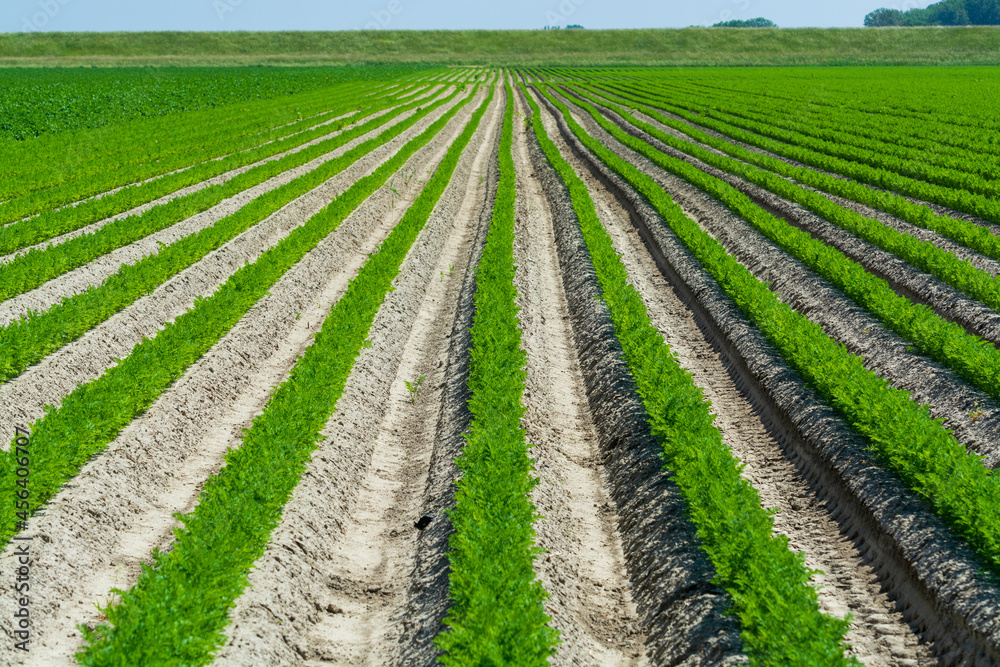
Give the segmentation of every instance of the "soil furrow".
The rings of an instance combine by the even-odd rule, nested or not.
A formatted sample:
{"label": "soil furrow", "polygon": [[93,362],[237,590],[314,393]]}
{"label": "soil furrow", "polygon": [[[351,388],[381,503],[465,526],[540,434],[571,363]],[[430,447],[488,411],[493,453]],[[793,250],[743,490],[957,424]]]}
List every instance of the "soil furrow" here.
{"label": "soil furrow", "polygon": [[[90,461],[31,524],[31,533],[37,536],[32,552],[37,575],[32,580],[33,643],[29,664],[63,663],[82,641],[74,626],[100,620],[93,603],[106,601],[110,588],[134,585],[142,561],[147,563],[153,548],[170,548],[175,513],[192,510],[203,482],[218,469],[227,450],[239,444],[242,431],[265,405],[273,387],[282,381],[352,277],[403,214],[422,184],[412,178],[399,194],[382,187],[345,220],[339,228],[290,269],[250,311],[143,414],[122,431],[106,452]],[[426,179],[472,111],[464,108],[446,129],[412,157],[398,173],[414,170]],[[0,610],[12,613],[13,596],[3,595]],[[12,550],[7,548],[0,562],[11,565]]]}
{"label": "soil furrow", "polygon": [[[296,227],[301,225],[359,178],[375,170],[407,141],[433,122],[432,117],[416,124],[391,142],[363,157],[332,179],[292,202],[164,283],[151,294],[138,300],[96,327],[82,337],[51,354],[16,378],[0,387],[0,417],[1,423],[30,424],[44,415],[44,405],[56,405],[80,383],[97,378],[118,359],[124,358],[145,337],[152,337],[166,324],[190,309],[196,297],[210,295],[247,261],[253,261]],[[418,163],[411,160],[409,167],[394,180],[409,188],[415,181],[411,173]]]}
{"label": "soil furrow", "polygon": [[[629,211],[647,249],[708,340],[719,351],[733,380],[781,447],[781,456],[797,468],[797,475],[814,490],[814,503],[839,525],[840,540],[853,544],[910,623],[918,627],[937,658],[946,663],[998,660],[1000,643],[1000,591],[981,571],[968,547],[954,537],[896,477],[883,470],[866,454],[864,440],[851,431],[787,365],[698,264],[647,203],[571,138],[590,170]],[[869,633],[881,634],[880,622]],[[568,136],[569,130],[562,122],[560,129]]]}
{"label": "soil furrow", "polygon": [[[5,325],[30,312],[42,312],[66,297],[71,296],[99,284],[126,263],[133,263],[158,250],[161,243],[168,245],[181,238],[197,232],[240,209],[251,201],[341,155],[388,128],[383,126],[339,148],[308,163],[282,173],[234,196],[207,210],[104,255],[80,267],[51,280],[36,288],[0,303],[0,325]],[[448,107],[458,102],[457,98],[445,107],[438,109],[399,137],[373,151],[383,155],[388,154],[417,128],[423,128],[445,113]],[[412,111],[395,118],[388,126],[395,125],[416,112]]]}
{"label": "soil furrow", "polygon": [[[446,346],[457,302],[459,281],[453,267],[463,270],[476,224],[475,206],[485,195],[479,179],[488,153],[484,136],[494,132],[499,114],[495,101],[466,151],[446,191],[404,263],[370,333],[371,346],[361,353],[338,407],[323,433],[327,436],[285,510],[270,546],[250,578],[251,586],[233,609],[231,640],[217,660],[218,664],[386,664],[392,662],[395,643],[407,632],[396,612],[405,603],[413,561],[422,492],[426,484],[440,404]],[[415,395],[406,387],[424,378]]]}
{"label": "soil furrow", "polygon": [[[729,665],[745,663],[738,621],[727,613],[732,602],[722,589],[710,582],[716,573],[701,548],[693,525],[687,520],[686,503],[662,467],[659,444],[649,431],[645,415],[604,303],[594,298],[601,292],[566,190],[535,142],[531,144],[532,163],[549,201],[567,301],[572,317],[573,331],[592,416],[599,435],[600,451],[617,515],[624,556],[649,660],[657,665]],[[550,117],[542,113],[548,134],[565,154],[566,147]]]}
{"label": "soil furrow", "polygon": [[[807,232],[814,237],[836,248],[871,272],[887,281],[897,293],[915,302],[927,305],[944,318],[960,324],[973,333],[1000,346],[1000,313],[892,254],[855,236],[798,205],[738,177],[705,165],[698,160],[668,147],[629,124],[612,112],[605,110],[607,116],[628,132],[651,143],[663,152],[688,162],[734,186],[768,211]],[[932,243],[990,274],[1000,273],[1000,263],[925,229],[917,227],[891,215],[849,200],[831,195],[789,179],[785,179],[826,198],[837,204],[902,232]],[[693,143],[716,154],[724,154],[711,147],[694,141],[682,133],[636,111],[636,116],[664,132]],[[726,139],[731,143],[749,149],[754,147]],[[759,153],[780,159],[779,156],[755,149]],[[705,130],[716,137],[727,139],[722,135]]]}
{"label": "soil furrow", "polygon": [[[523,343],[528,359],[524,404],[528,407],[522,421],[540,482],[531,497],[541,517],[535,524],[538,545],[547,551],[536,560],[536,570],[550,596],[545,605],[563,639],[552,665],[604,665],[645,664],[644,647],[625,566],[617,517],[605,485],[597,432],[591,418],[582,374],[577,361],[570,316],[563,288],[551,214],[540,184],[534,175],[528,150],[528,130],[522,122],[515,122],[514,157],[517,174],[516,220],[514,253]],[[527,107],[518,100],[518,119]]]}
{"label": "soil furrow", "polygon": [[[934,416],[943,418],[958,440],[971,451],[985,457],[984,464],[992,469],[1000,465],[1000,408],[994,398],[967,383],[948,367],[924,356],[905,340],[885,327],[878,319],[775,245],[720,203],[697,188],[661,169],[644,157],[628,149],[604,132],[587,116],[588,129],[604,143],[655,179],[701,227],[722,243],[733,256],[780,295],[781,300],[823,327],[825,332],[863,360],[867,368],[897,387],[911,393],[917,402],[929,405]],[[664,152],[676,153],[645,133],[638,133],[642,139]],[[689,159],[690,163],[714,177],[725,175],[697,160]],[[758,188],[744,184],[758,198],[765,198]]]}

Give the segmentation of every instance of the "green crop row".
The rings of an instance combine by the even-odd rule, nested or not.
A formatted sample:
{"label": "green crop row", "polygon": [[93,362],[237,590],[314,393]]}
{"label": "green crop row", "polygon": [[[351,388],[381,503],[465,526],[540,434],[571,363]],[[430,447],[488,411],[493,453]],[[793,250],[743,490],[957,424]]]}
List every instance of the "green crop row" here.
{"label": "green crop row", "polygon": [[[112,163],[100,160],[91,161],[89,176],[81,174],[58,185],[51,184],[51,170],[44,170],[37,175],[35,183],[21,181],[32,192],[9,198],[0,205],[0,224],[6,224],[59,207],[81,202],[87,198],[107,193],[116,188],[138,188],[147,180],[159,177],[158,181],[178,184],[167,188],[143,188],[149,193],[141,204],[197,181],[178,180],[180,170],[194,170],[199,166],[206,174],[201,180],[252,162],[233,160],[241,153],[258,154],[267,142],[279,140],[278,146],[299,145],[298,134],[348,109],[357,108],[357,99],[363,88],[351,85],[329,100],[327,109],[317,117],[272,127],[274,113],[248,114],[255,122],[248,126],[219,128],[209,137],[178,124],[172,144],[188,148],[169,155],[161,155],[140,164],[129,164],[115,167]],[[314,132],[309,136],[322,136]],[[0,252],[6,252],[0,245]]]}
{"label": "green crop row", "polygon": [[[877,318],[886,326],[933,358],[954,369],[959,375],[984,392],[1000,400],[1000,351],[989,342],[967,332],[964,327],[940,317],[930,308],[898,295],[886,281],[867,272],[861,265],[807,233],[765,211],[736,188],[684,161],[667,155],[632,137],[630,146],[642,144],[642,154],[658,166],[696,186],[722,203],[791,255],[816,272]],[[854,224],[847,228],[867,240],[880,240],[876,233],[888,229],[874,221],[841,208],[821,195],[811,192],[777,176],[677,139],[634,117],[625,109],[609,101],[595,100],[616,113],[633,126],[669,145],[720,169],[751,180],[834,221],[842,217],[857,219],[862,224]],[[618,129],[595,108],[580,99],[579,104],[605,129]],[[892,230],[898,245],[918,246],[924,242]],[[932,251],[923,255],[941,254],[963,269],[971,269],[970,265],[931,245]],[[580,93],[584,98],[595,99],[592,95]]]}
{"label": "green crop row", "polygon": [[[491,99],[492,94],[479,107],[415,201],[376,253],[372,254],[323,322],[321,331],[244,435],[242,446],[226,456],[226,466],[208,481],[195,510],[184,516],[171,551],[155,553],[153,567],[146,566],[133,589],[119,593],[122,601],[105,609],[109,622],[85,634],[91,644],[77,655],[81,665],[207,664],[224,641],[229,611],[246,586],[250,567],[261,557],[283,510],[321,437],[320,433],[334,410],[370,328],[407,253],[432,212]],[[355,196],[346,197],[356,204],[385,181],[390,171],[368,177]],[[441,122],[421,136],[424,143],[440,129]],[[342,197],[330,206],[339,208]]]}
{"label": "green crop row", "polygon": [[352,92],[358,95],[377,87],[358,83],[335,87],[294,104],[284,101],[260,101],[206,120],[196,114],[173,117],[169,133],[152,131],[144,135],[126,132],[109,140],[98,150],[77,152],[72,142],[64,145],[65,157],[57,161],[40,153],[31,165],[0,165],[0,198],[6,200],[0,207],[0,221],[5,223],[20,216],[8,210],[13,206],[24,207],[27,202],[36,202],[35,210],[28,209],[22,215],[28,215],[46,208],[42,199],[48,199],[52,206],[65,204],[118,187],[138,182],[235,151],[253,147],[273,138],[279,138],[321,122],[330,115],[331,102]]}
{"label": "green crop row", "polygon": [[[918,151],[929,158],[949,161],[961,170],[973,169],[980,163],[997,166],[1000,162],[989,153],[990,147],[1000,143],[1000,136],[986,136],[978,129],[928,121],[919,122],[841,107],[834,108],[810,102],[804,105],[801,100],[786,100],[773,97],[752,96],[672,81],[648,79],[642,83],[643,88],[678,102],[683,100],[695,110],[711,115],[720,110],[739,117],[749,113],[761,116],[756,119],[784,126],[791,117],[818,131],[836,130],[843,136],[860,140],[874,140],[886,151]],[[956,166],[965,158],[966,163],[963,167]],[[989,170],[981,175],[988,176]]]}
{"label": "green crop row", "polygon": [[363,80],[376,81],[411,72],[420,65],[348,66],[334,67],[297,67],[283,68],[261,67],[43,68],[6,68],[0,74],[0,142],[13,143],[6,138],[23,139],[80,128],[95,128],[125,124],[146,118],[214,108],[261,99],[287,98],[299,92],[324,89],[345,82]]}
{"label": "green crop row", "polygon": [[80,266],[115,249],[126,245],[205,210],[228,198],[284,172],[307,163],[363,135],[416,106],[423,104],[426,112],[447,103],[459,93],[454,92],[448,97],[432,103],[417,101],[391,111],[360,126],[298,152],[253,168],[221,184],[215,185],[176,199],[138,215],[129,216],[106,225],[92,233],[79,236],[58,245],[33,249],[0,266],[0,301],[34,288],[55,277]]}
{"label": "green crop row", "polygon": [[[757,326],[794,369],[836,409],[850,426],[867,438],[870,449],[886,467],[895,473],[974,549],[989,569],[1000,574],[1000,476],[983,465],[981,457],[970,454],[938,420],[931,418],[927,407],[916,404],[905,391],[895,389],[865,367],[863,361],[825,335],[821,327],[780,301],[777,295],[725,251],[722,245],[689,219],[653,179],[625,161],[586,133],[570,116],[567,108],[557,100],[552,101],[563,113],[574,134],[609,167],[640,193],[753,323]],[[649,146],[616,128],[610,134],[639,153]]]}
{"label": "green crop row", "polygon": [[[137,183],[100,198],[86,200],[72,206],[47,211],[35,217],[0,228],[0,253],[4,254],[42,242],[60,234],[70,232],[92,223],[124,212],[195,184],[201,183],[226,172],[249,165],[303,145],[310,141],[330,134],[365,117],[397,104],[389,98],[339,121],[334,127],[322,126],[244,151],[235,152],[219,160],[204,161],[187,169],[146,182]],[[349,96],[338,102],[339,111],[353,107],[356,101]],[[309,155],[316,155],[315,146],[301,151]],[[224,184],[204,188],[221,192]],[[318,145],[330,145],[328,140]],[[257,171],[263,164],[250,171]],[[197,195],[193,192],[187,199]]]}
{"label": "green crop row", "polygon": [[[892,194],[875,191],[860,184],[819,173],[810,169],[790,165],[776,158],[748,150],[700,131],[684,122],[679,122],[640,104],[640,98],[625,94],[618,94],[658,121],[737,159],[727,161],[725,169],[792,200],[869,242],[899,257],[995,309],[1000,308],[1000,290],[994,277],[929,242],[917,239],[843,207],[832,204],[827,198],[808,191],[772,174],[777,174],[825,191],[833,193],[900,216],[917,225],[931,230],[985,255],[1000,259],[1000,240],[987,229],[967,221],[933,214],[930,210]],[[679,150],[697,150],[697,156],[714,165],[724,164],[717,155],[693,147]],[[690,145],[670,137],[668,143],[676,147]],[[759,166],[766,171],[753,168],[750,164]]]}
{"label": "green crop row", "polygon": [[527,358],[522,349],[515,301],[513,244],[516,179],[512,154],[513,96],[508,83],[499,154],[500,178],[485,244],[476,273],[475,315],[472,327],[469,379],[471,423],[462,454],[455,461],[463,476],[456,482],[455,506],[450,515],[454,530],[449,542],[451,608],[444,622],[448,628],[435,641],[445,652],[440,662],[447,665],[545,665],[558,640],[558,633],[549,626],[543,603],[546,593],[534,574],[536,510],[527,495],[538,482],[534,477],[521,422]]}
{"label": "green crop row", "polygon": [[52,352],[71,342],[141,297],[153,292],[159,285],[294,200],[341,172],[355,161],[396,137],[421,119],[424,114],[420,113],[374,137],[336,158],[255,199],[242,208],[194,234],[182,238],[133,264],[124,265],[100,285],[66,298],[43,313],[32,313],[0,328],[0,384],[11,379]]}
{"label": "green crop row", "polygon": [[[817,143],[804,136],[786,132],[780,133],[781,140],[769,139],[765,134],[778,134],[762,124],[749,121],[742,122],[740,128],[716,119],[699,116],[696,122],[738,140],[807,165],[846,176],[858,181],[896,193],[945,206],[995,222],[1000,223],[1000,203],[994,197],[950,188],[918,180],[883,167],[877,167],[828,155],[808,147]],[[692,114],[680,108],[682,117],[690,118]],[[928,215],[933,213],[925,208]]]}
{"label": "green crop row", "polygon": [[[154,338],[146,339],[134,348],[129,355],[94,381],[81,384],[63,399],[59,408],[48,412],[32,426],[32,507],[36,509],[49,500],[86,461],[106,447],[128,423],[143,412],[195,361],[208,351],[285,272],[332,231],[366,198],[379,187],[419,149],[432,139],[468,101],[468,96],[370,174],[357,181],[329,205],[264,253],[254,262],[239,269],[210,297],[197,299],[193,308],[164,327]],[[0,458],[0,491],[13,497],[15,463],[11,449]],[[13,503],[0,508],[0,544],[5,544],[17,531]]]}
{"label": "green crop row", "polygon": [[[723,442],[702,390],[696,386],[651,322],[640,294],[629,284],[627,272],[601,223],[587,189],[546,134],[536,103],[528,95],[532,110],[531,124],[545,155],[561,177],[568,190],[616,332],[654,434],[662,446],[664,463],[688,504],[691,519],[717,574],[716,580],[731,596],[742,626],[745,648],[754,664],[793,664],[830,665],[857,664],[844,656],[843,638],[849,623],[820,613],[816,591],[808,584],[812,573],[804,564],[802,555],[791,552],[785,537],[773,535],[773,522],[755,489],[740,474],[742,466]],[[567,118],[575,132],[581,131]]]}

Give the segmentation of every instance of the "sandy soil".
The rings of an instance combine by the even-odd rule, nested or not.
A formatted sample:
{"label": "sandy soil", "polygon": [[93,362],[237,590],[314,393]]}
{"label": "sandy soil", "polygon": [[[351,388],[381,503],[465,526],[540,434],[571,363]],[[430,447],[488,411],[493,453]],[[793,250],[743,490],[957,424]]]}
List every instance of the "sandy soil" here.
{"label": "sandy soil", "polygon": [[631,594],[614,505],[606,489],[596,429],[591,417],[582,372],[578,363],[568,307],[563,289],[552,220],[540,183],[535,179],[528,151],[528,130],[521,120],[525,105],[518,99],[515,127],[514,157],[517,174],[517,194],[515,256],[523,345],[529,359],[524,402],[527,408],[523,421],[540,483],[531,496],[541,518],[536,524],[537,544],[548,551],[535,562],[539,576],[550,596],[545,605],[563,639],[552,665],[605,665],[646,664],[642,635]]}
{"label": "sandy soil", "polygon": [[[48,506],[43,517],[32,520],[31,532],[43,538],[34,542],[35,579],[32,611],[36,640],[29,664],[63,664],[80,642],[76,623],[95,623],[99,618],[93,602],[104,602],[109,588],[130,586],[153,548],[166,548],[172,539],[173,513],[191,511],[203,481],[217,470],[227,449],[238,445],[241,431],[266,403],[273,386],[280,383],[322,323],[323,317],[371,252],[395,224],[419,189],[418,179],[409,179],[408,185],[399,184],[404,199],[384,187],[363,204],[332,234],[283,276],[237,325],[139,418],[130,424],[101,456],[94,457]],[[447,129],[408,161],[400,173],[416,170],[422,176],[442,158],[448,142],[470,112],[463,110]],[[6,595],[0,602],[0,610],[12,602]],[[9,550],[0,561],[9,565]]]}
{"label": "sandy soil", "polygon": [[[205,211],[126,246],[117,249],[85,265],[49,281],[37,288],[0,303],[0,324],[5,324],[30,311],[35,312],[44,311],[65,297],[78,293],[93,285],[97,285],[114,273],[124,264],[132,263],[157,250],[161,243],[169,244],[213,224],[222,218],[234,212],[256,198],[341,155],[357,145],[381,133],[386,127],[381,127],[344,145],[336,150],[298,167],[287,171],[230,198]],[[409,112],[395,119],[391,124],[399,123],[414,112]],[[430,116],[438,117],[445,112],[440,109]]]}
{"label": "sandy soil", "polygon": [[[346,664],[383,664],[394,662],[397,645],[411,629],[401,610],[407,602],[418,532],[413,523],[419,518],[430,471],[445,380],[448,340],[458,306],[458,297],[486,193],[482,178],[502,113],[502,97],[497,97],[461,160],[453,179],[405,261],[370,334],[371,346],[362,353],[324,434],[330,438],[322,444],[288,505],[267,551],[250,578],[251,586],[232,612],[231,640],[217,660],[222,664],[318,664],[330,661]],[[405,386],[424,378],[415,397]]]}
{"label": "sandy soil", "polygon": [[[888,596],[882,592],[878,576],[828,507],[820,490],[814,487],[794,462],[791,455],[754,408],[751,397],[738,386],[721,357],[699,327],[692,314],[664,278],[629,220],[629,215],[576,158],[570,158],[578,172],[585,179],[616,247],[626,264],[633,284],[641,293],[652,320],[687,370],[692,371],[695,383],[704,389],[725,442],[745,466],[743,474],[760,493],[763,507],[776,508],[775,532],[788,536],[791,547],[806,554],[806,566],[824,571],[812,580],[819,588],[822,610],[841,617],[850,612],[854,617],[847,639],[854,652],[865,665],[918,664],[931,656]],[[616,152],[643,168],[637,157],[580,115],[575,119]]]}

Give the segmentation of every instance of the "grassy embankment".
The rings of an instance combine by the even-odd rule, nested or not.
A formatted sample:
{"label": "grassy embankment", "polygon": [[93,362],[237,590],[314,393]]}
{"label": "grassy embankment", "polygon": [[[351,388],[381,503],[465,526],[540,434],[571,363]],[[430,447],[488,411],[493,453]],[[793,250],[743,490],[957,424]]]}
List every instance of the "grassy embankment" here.
{"label": "grassy embankment", "polygon": [[256,64],[286,65],[413,62],[429,64],[534,65],[667,65],[692,66],[801,65],[861,65],[1000,64],[1000,27],[922,28],[768,29],[723,29],[703,28],[624,30],[248,32],[36,33],[0,34],[0,66],[252,65]]}

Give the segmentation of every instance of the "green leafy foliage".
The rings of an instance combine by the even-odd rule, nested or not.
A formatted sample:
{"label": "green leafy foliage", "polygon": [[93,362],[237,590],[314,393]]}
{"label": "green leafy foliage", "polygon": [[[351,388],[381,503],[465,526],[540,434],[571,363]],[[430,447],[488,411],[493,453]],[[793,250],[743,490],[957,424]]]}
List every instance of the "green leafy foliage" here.
{"label": "green leafy foliage", "polygon": [[[374,171],[358,180],[330,204],[251,263],[238,270],[210,297],[197,300],[194,307],[163,328],[155,338],[146,339],[132,350],[130,355],[92,382],[83,383],[63,399],[58,409],[51,409],[32,426],[32,506],[35,511],[46,502],[95,454],[103,450],[129,422],[148,408],[159,395],[195,361],[211,348],[285,272],[339,225],[346,217],[437,133],[468,102],[467,98],[458,103]],[[16,466],[11,449],[0,456],[0,492],[13,496]],[[0,543],[6,543],[16,531],[14,504],[0,508]]]}
{"label": "green leafy foliage", "polygon": [[[109,623],[86,633],[90,645],[76,656],[81,665],[210,664],[214,653],[224,642],[229,610],[246,586],[248,569],[263,554],[265,546],[320,437],[320,432],[334,410],[356,359],[365,344],[368,332],[409,250],[448,183],[460,157],[488,105],[484,101],[457,140],[453,142],[434,175],[376,253],[371,255],[324,321],[321,331],[244,435],[242,446],[226,456],[226,466],[208,481],[195,511],[181,517],[183,527],[177,531],[175,545],[169,553],[156,553],[152,567],[145,567],[135,587],[121,593],[121,602],[106,609]],[[357,204],[388,179],[418,147],[430,140],[471,96],[409,144],[402,162],[392,159],[391,167],[364,178],[365,186],[346,198]]]}
{"label": "green leafy foliage", "polygon": [[[967,332],[964,327],[940,317],[930,308],[898,295],[886,281],[868,272],[861,265],[803,231],[765,211],[734,187],[681,160],[669,156],[646,144],[642,144],[643,154],[657,165],[691,183],[717,199],[790,254],[815,271],[902,337],[918,345],[923,352],[954,369],[959,375],[984,392],[1000,400],[1000,351],[989,342]],[[713,166],[747,179],[804,206],[883,248],[897,250],[899,255],[925,258],[923,264],[939,267],[955,267],[955,273],[976,277],[977,292],[1000,306],[1000,288],[992,277],[934,245],[893,230],[873,220],[838,206],[828,199],[773,174],[681,140],[637,119],[621,106],[584,93],[583,97],[597,101],[617,113],[631,124],[675,149],[685,152]],[[581,99],[580,104],[606,129],[617,127]],[[641,111],[664,121],[671,120],[652,109],[639,105]],[[725,143],[699,132],[697,138],[715,145]]]}
{"label": "green leafy foliage", "polygon": [[[222,201],[288,170],[305,164],[384,124],[387,120],[408,110],[421,102],[414,102],[389,113],[297,152],[257,166],[223,183],[214,185],[155,207],[137,215],[131,215],[108,224],[93,232],[76,237],[58,245],[32,249],[0,266],[0,301],[36,287],[53,278],[118,248],[170,226],[186,218],[206,210]],[[458,93],[454,92],[449,96],[432,104],[424,103],[428,109],[448,102]],[[99,207],[104,205],[105,197],[74,208]],[[388,130],[392,132],[407,126],[405,122]]]}
{"label": "green leafy foliage", "polygon": [[[939,421],[930,417],[927,407],[916,404],[905,391],[895,389],[865,367],[863,361],[825,335],[821,327],[793,310],[726,252],[719,243],[690,220],[655,181],[590,137],[568,114],[568,110],[558,100],[552,100],[565,114],[572,130],[589,149],[648,200],[674,232],[739,307],[798,372],[832,405],[855,430],[867,438],[871,450],[889,470],[894,472],[973,548],[988,569],[1000,574],[1000,476],[984,466],[980,457],[969,453]],[[610,125],[606,127],[616,139],[645,155],[652,150],[647,144]]]}
{"label": "green leafy foliage", "polygon": [[325,88],[346,81],[398,76],[414,70],[419,66],[394,65],[378,67],[364,66],[280,68],[262,67],[200,68],[66,68],[8,69],[0,73],[0,138],[23,139],[76,128],[93,128],[143,118],[289,95],[308,90]]}
{"label": "green leafy foliage", "polygon": [[[428,104],[419,112],[332,160],[257,198],[238,210],[195,234],[189,235],[130,265],[125,265],[101,284],[64,300],[43,313],[32,313],[0,329],[0,383],[7,381],[48,354],[74,340],[141,297],[150,293],[167,280],[292,201],[320,185],[375,149],[396,137],[451,98]],[[377,128],[416,103],[410,103],[335,139],[327,148],[345,143],[365,132]]]}
{"label": "green leafy foliage", "polygon": [[[178,531],[175,547],[169,554],[156,553],[153,568],[145,568],[135,588],[122,594],[122,602],[107,609],[110,624],[86,633],[92,645],[78,655],[81,664],[155,664],[179,658],[186,664],[206,664],[223,640],[228,610],[246,585],[247,568],[262,554],[268,538],[319,437],[319,433],[334,408],[369,329],[405,255],[433,209],[457,162],[450,154],[460,154],[469,136],[456,142],[431,181],[377,252],[372,255],[327,317],[320,333],[244,436],[244,446],[227,456],[227,466],[209,481],[196,510],[182,518],[185,527]],[[443,126],[437,125],[427,131],[432,137]]]}
{"label": "green leafy foliage", "polygon": [[[628,282],[627,273],[598,217],[588,190],[546,134],[535,102],[528,97],[533,111],[531,122],[544,153],[566,184],[618,338],[647,413],[652,432],[662,445],[664,461],[685,498],[703,546],[717,572],[716,580],[731,596],[743,629],[742,637],[753,664],[856,665],[856,660],[845,658],[843,640],[849,623],[820,613],[816,591],[808,584],[812,572],[804,566],[802,555],[790,552],[786,537],[773,535],[773,523],[754,488],[740,474],[742,466],[723,442],[702,390],[696,386],[651,322],[640,295]],[[549,97],[563,113],[575,134],[593,150],[599,147],[569,116],[566,107]],[[622,161],[601,146],[601,159]]]}
{"label": "green leafy foliage", "polygon": [[488,234],[476,275],[475,315],[471,333],[471,357],[468,383],[472,420],[463,452],[456,462],[463,475],[457,482],[454,510],[449,513],[455,530],[450,540],[450,597],[453,604],[444,622],[448,628],[435,641],[446,652],[440,661],[446,665],[545,665],[555,649],[559,633],[547,625],[548,619],[542,603],[547,594],[535,576],[533,562],[538,550],[532,525],[537,515],[528,495],[538,481],[531,475],[532,466],[520,421],[525,409],[522,403],[527,359],[522,347],[515,300],[513,245],[514,240],[515,174],[512,153],[513,119],[513,95],[508,83],[499,155],[500,177]]}

